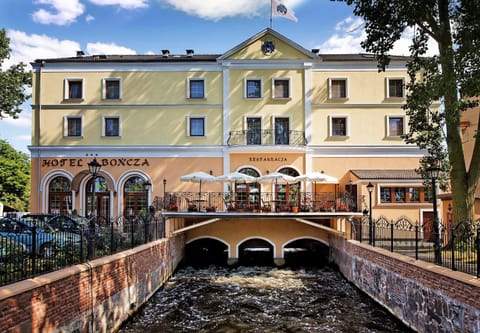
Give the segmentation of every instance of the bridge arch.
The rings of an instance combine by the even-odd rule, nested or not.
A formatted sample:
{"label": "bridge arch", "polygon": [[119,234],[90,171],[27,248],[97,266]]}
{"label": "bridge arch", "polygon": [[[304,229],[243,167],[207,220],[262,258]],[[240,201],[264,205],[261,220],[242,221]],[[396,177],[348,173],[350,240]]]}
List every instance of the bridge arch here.
{"label": "bridge arch", "polygon": [[238,264],[245,266],[250,266],[254,265],[259,266],[270,266],[274,264],[274,256],[276,252],[276,247],[275,243],[268,239],[263,237],[256,236],[252,236],[241,240],[237,245]]}
{"label": "bridge arch", "polygon": [[230,257],[230,245],[222,239],[220,238],[209,236],[199,237],[190,240],[186,243],[185,252],[184,263],[188,265],[195,266],[222,265],[226,265],[229,257]]}
{"label": "bridge arch", "polygon": [[282,253],[285,265],[290,267],[309,266],[323,266],[328,263],[330,250],[329,245],[326,241],[320,238],[306,236],[304,237],[297,237],[282,244]]}

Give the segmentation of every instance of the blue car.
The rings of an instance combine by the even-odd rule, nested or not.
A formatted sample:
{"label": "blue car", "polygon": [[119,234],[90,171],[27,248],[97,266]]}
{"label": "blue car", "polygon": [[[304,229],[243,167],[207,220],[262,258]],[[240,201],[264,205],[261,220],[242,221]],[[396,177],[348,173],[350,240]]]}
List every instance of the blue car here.
{"label": "blue car", "polygon": [[[9,218],[4,217],[0,219],[0,236],[6,238],[12,239],[16,242],[24,245],[27,251],[31,254],[33,253],[33,228],[29,225],[27,223]],[[55,235],[45,231],[41,228],[36,228],[36,246],[35,250],[38,255],[48,257],[55,253],[56,243]]]}

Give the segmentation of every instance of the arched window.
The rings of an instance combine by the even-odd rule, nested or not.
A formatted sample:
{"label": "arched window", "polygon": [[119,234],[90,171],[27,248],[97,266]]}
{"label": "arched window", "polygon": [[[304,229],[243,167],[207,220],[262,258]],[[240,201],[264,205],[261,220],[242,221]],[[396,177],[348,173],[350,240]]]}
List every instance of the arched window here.
{"label": "arched window", "polygon": [[[242,208],[260,209],[260,184],[256,182],[254,183],[235,183],[235,190],[237,197],[237,205],[246,206]],[[239,172],[247,175],[255,177],[259,177],[260,175],[255,169],[251,168],[241,168]]]}
{"label": "arched window", "polygon": [[49,197],[48,212],[54,214],[70,214],[72,207],[72,193],[70,187],[71,182],[65,177],[61,176],[57,176],[50,182],[48,191]]}
{"label": "arched window", "polygon": [[[277,196],[277,200],[284,202],[286,207],[297,206],[297,208],[300,204],[300,182],[295,183],[287,184],[276,184],[275,192]],[[286,167],[279,170],[278,172],[294,177],[300,176],[299,174],[294,168]]]}
{"label": "arched window", "polygon": [[124,215],[128,216],[137,215],[142,211],[146,212],[147,206],[147,193],[144,188],[145,181],[142,177],[135,176],[128,179],[125,184],[124,189]]}

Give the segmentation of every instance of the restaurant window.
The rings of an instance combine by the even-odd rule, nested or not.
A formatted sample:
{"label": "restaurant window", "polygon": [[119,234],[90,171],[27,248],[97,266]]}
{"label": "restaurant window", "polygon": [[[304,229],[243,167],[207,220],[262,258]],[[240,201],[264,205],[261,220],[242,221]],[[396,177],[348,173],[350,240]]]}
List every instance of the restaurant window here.
{"label": "restaurant window", "polygon": [[341,136],[343,137],[348,136],[347,124],[348,124],[346,116],[331,116],[330,119],[330,136]]}
{"label": "restaurant window", "polygon": [[65,86],[64,90],[65,90],[64,98],[67,99],[82,99],[83,97],[83,79],[79,78],[71,78],[69,79],[65,79]]}
{"label": "restaurant window", "polygon": [[205,132],[205,117],[188,117],[188,136],[195,137],[201,137],[206,135]]}
{"label": "restaurant window", "polygon": [[205,79],[188,79],[188,98],[191,99],[204,99],[205,97]]}
{"label": "restaurant window", "polygon": [[[237,183],[235,190],[240,206],[244,206],[246,208],[259,209],[261,206],[260,200],[261,196],[260,189],[260,184],[257,182],[253,183]],[[254,177],[260,177],[260,175],[255,169],[251,168],[241,168],[238,172]]]}
{"label": "restaurant window", "polygon": [[261,118],[259,117],[249,117],[246,119],[247,133],[247,144],[250,145],[261,145],[262,141],[261,124]]}
{"label": "restaurant window", "polygon": [[246,79],[245,82],[245,98],[261,98],[262,96],[262,88],[261,90],[262,85],[262,81],[259,79]]}
{"label": "restaurant window", "polygon": [[289,98],[291,97],[290,90],[290,80],[288,79],[274,79],[273,82],[273,98]]}
{"label": "restaurant window", "polygon": [[387,97],[390,98],[401,98],[405,97],[405,86],[404,79],[402,78],[387,78]]}
{"label": "restaurant window", "polygon": [[102,135],[108,137],[116,137],[120,136],[120,118],[117,116],[112,117],[110,116],[105,116],[103,119],[104,124],[103,129],[104,133],[103,131]]}
{"label": "restaurant window", "polygon": [[334,78],[336,79],[331,78],[330,80],[329,78],[329,98],[332,99],[342,99],[347,98],[347,79],[341,78]]}
{"label": "restaurant window", "polygon": [[82,120],[81,116],[65,116],[64,121],[64,136],[67,137],[81,137],[82,135]]}
{"label": "restaurant window", "polygon": [[281,144],[288,145],[289,143],[289,118],[276,117],[274,121],[275,140],[275,144]]}
{"label": "restaurant window", "polygon": [[380,203],[419,203],[430,202],[428,193],[428,189],[423,187],[413,186],[380,186]]}
{"label": "restaurant window", "polygon": [[111,100],[112,99],[121,99],[121,80],[118,78],[107,78],[103,79],[103,99]]}
{"label": "restaurant window", "polygon": [[403,116],[387,116],[387,136],[392,137],[399,137],[403,135],[405,131],[405,120]]}
{"label": "restaurant window", "polygon": [[49,194],[49,201],[48,212],[52,214],[70,214],[72,209],[72,193],[70,188],[71,182],[67,178],[62,176],[55,177],[50,183],[48,192]]}
{"label": "restaurant window", "polygon": [[144,187],[145,180],[141,177],[135,176],[128,179],[125,184],[124,189],[124,211],[126,216],[137,216],[141,211],[145,212],[147,209],[147,194]]}

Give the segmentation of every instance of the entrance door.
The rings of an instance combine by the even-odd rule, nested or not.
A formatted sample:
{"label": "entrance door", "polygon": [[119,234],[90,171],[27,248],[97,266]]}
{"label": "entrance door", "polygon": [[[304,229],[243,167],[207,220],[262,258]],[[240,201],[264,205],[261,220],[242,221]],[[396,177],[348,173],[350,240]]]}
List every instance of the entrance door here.
{"label": "entrance door", "polygon": [[[109,217],[110,207],[110,197],[109,193],[107,189],[107,185],[104,178],[98,175],[95,182],[95,191],[93,188],[93,182],[91,178],[87,184],[86,200],[86,204],[85,211],[87,216]],[[94,199],[95,197],[95,205],[94,203]]]}
{"label": "entrance door", "polygon": [[434,240],[433,225],[434,216],[433,212],[425,212],[425,210],[422,214],[423,218],[423,238],[425,241],[429,241],[429,242]]}

